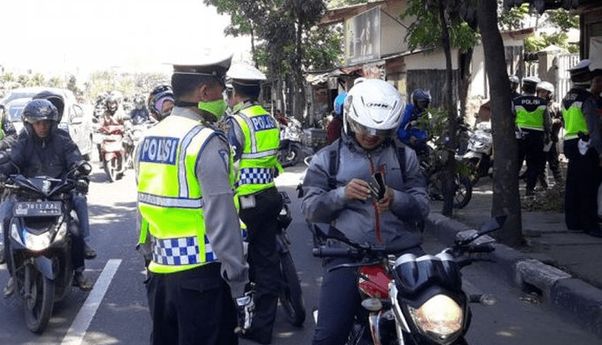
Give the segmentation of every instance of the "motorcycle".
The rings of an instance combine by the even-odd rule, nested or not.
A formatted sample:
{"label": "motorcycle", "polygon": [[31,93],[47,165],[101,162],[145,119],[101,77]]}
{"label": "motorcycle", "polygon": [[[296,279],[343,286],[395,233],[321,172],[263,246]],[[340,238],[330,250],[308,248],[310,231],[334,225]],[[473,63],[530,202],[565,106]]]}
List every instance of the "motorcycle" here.
{"label": "motorcycle", "polygon": [[490,122],[481,122],[476,125],[476,128],[468,140],[467,151],[461,158],[465,165],[468,166],[469,172],[469,178],[472,185],[476,184],[481,177],[492,176],[493,172],[493,142]]}
{"label": "motorcycle", "polygon": [[16,288],[23,301],[25,322],[28,329],[35,333],[40,333],[44,331],[52,314],[53,305],[67,296],[72,285],[73,273],[71,254],[74,241],[84,241],[80,238],[71,234],[79,232],[79,224],[75,213],[70,205],[70,192],[76,188],[78,181],[91,171],[90,163],[84,163],[70,170],[64,179],[57,179],[43,176],[28,178],[22,175],[11,175],[3,186],[7,194],[5,196],[15,201],[13,215],[8,224],[3,224],[5,231],[10,230],[8,252]]}
{"label": "motorcycle", "polygon": [[122,178],[125,172],[131,165],[131,150],[127,150],[130,145],[126,142],[128,140],[124,137],[125,131],[125,127],[122,125],[110,125],[100,127],[94,137],[94,142],[100,145],[99,154],[99,158],[108,177],[110,183]]}
{"label": "motorcycle", "polygon": [[[470,230],[459,232],[452,247],[446,249],[435,255],[425,255],[418,257],[412,254],[398,255],[408,249],[400,246],[393,247],[353,243],[333,227],[328,234],[320,233],[324,238],[344,243],[346,247],[322,245],[313,249],[313,255],[317,257],[340,257],[353,259],[358,261],[335,266],[330,269],[357,268],[358,274],[358,287],[362,300],[361,304],[363,308],[354,318],[354,323],[345,345],[395,345],[399,344],[428,345],[440,344],[451,345],[468,345],[464,337],[467,332],[471,321],[471,313],[468,303],[494,304],[495,299],[487,295],[467,295],[462,288],[461,269],[475,261],[490,261],[470,254],[489,253],[494,250],[493,239],[485,235],[501,228],[506,216],[493,218],[478,230]],[[317,321],[318,310],[314,315]]]}
{"label": "motorcycle", "polygon": [[[432,200],[443,200],[443,188],[444,166],[440,164],[446,160],[441,157],[437,157],[437,155],[441,154],[441,151],[435,151],[431,146],[427,145],[426,147],[426,151],[418,156],[420,165],[427,179],[427,188],[429,196]],[[458,172],[455,172],[453,179],[454,196],[453,205],[454,208],[461,209],[468,205],[472,196],[472,184],[469,178]]]}
{"label": "motorcycle", "polygon": [[288,167],[296,165],[302,158],[304,150],[302,143],[303,132],[301,124],[299,121],[291,117],[287,119],[288,123],[281,131],[280,138],[280,145],[278,153],[278,159],[282,167]]}

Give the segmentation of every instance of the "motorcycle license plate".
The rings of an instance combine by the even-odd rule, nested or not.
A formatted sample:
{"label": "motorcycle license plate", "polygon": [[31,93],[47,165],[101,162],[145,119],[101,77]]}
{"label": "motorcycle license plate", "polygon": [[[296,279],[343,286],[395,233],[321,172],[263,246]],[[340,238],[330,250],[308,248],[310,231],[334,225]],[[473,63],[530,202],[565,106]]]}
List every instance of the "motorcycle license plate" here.
{"label": "motorcycle license plate", "polygon": [[61,215],[61,201],[43,201],[41,202],[17,202],[14,208],[14,215],[21,217],[25,216],[28,217],[36,217],[57,216]]}

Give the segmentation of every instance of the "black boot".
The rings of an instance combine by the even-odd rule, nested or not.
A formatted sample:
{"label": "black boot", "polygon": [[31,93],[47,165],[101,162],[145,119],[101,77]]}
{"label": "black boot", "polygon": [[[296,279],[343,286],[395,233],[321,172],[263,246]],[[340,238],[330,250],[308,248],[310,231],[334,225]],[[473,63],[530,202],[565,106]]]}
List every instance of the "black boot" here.
{"label": "black boot", "polygon": [[90,260],[95,258],[97,255],[96,251],[86,243],[84,243],[84,256],[86,260]]}
{"label": "black boot", "polygon": [[86,278],[83,272],[83,269],[76,269],[74,273],[73,281],[72,285],[79,288],[80,290],[85,291],[89,291],[93,288],[93,284],[91,283],[89,279]]}

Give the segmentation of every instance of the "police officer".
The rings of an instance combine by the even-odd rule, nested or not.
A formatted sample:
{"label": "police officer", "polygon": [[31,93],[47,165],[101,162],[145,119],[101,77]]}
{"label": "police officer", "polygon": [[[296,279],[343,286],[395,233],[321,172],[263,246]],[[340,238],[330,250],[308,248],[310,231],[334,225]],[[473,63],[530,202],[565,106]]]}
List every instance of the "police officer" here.
{"label": "police officer", "polygon": [[515,116],[515,122],[517,129],[517,137],[519,144],[519,166],[522,166],[522,162],[526,159],[527,167],[526,178],[527,176],[526,195],[530,196],[534,195],[534,190],[538,177],[545,166],[544,143],[549,140],[550,124],[549,116],[547,113],[547,102],[543,99],[535,95],[537,84],[541,81],[536,77],[527,77],[523,79],[523,94],[513,100],[513,112]]}
{"label": "police officer", "polygon": [[248,267],[244,259],[241,232],[232,192],[234,179],[230,151],[226,137],[212,127],[217,118],[222,116],[226,108],[222,95],[225,74],[230,65],[230,57],[207,59],[204,63],[175,65],[171,82],[175,99],[175,106],[170,115],[147,131],[136,157],[138,189],[138,210],[149,226],[149,239],[152,245],[152,256],[148,269],[147,293],[152,322],[151,344],[237,344],[237,311],[240,321],[247,320],[252,308],[251,298],[244,295],[244,288],[248,281]]}
{"label": "police officer", "polygon": [[229,128],[229,140],[235,151],[235,160],[239,160],[239,169],[236,180],[237,186],[236,191],[240,201],[240,218],[248,227],[250,278],[255,284],[255,313],[250,331],[242,336],[263,344],[270,344],[271,340],[277,305],[280,280],[279,273],[279,257],[276,248],[277,217],[282,207],[282,199],[275,186],[274,178],[282,169],[277,159],[279,144],[279,129],[275,119],[258,103],[261,81],[266,79],[265,75],[255,68],[246,64],[232,65],[227,76],[232,79],[233,90],[232,99],[235,105],[228,120]]}
{"label": "police officer", "polygon": [[561,114],[558,105],[553,101],[554,91],[554,86],[549,82],[543,81],[537,84],[537,96],[547,101],[548,114],[550,117],[551,129],[549,142],[546,142],[544,146],[544,154],[545,158],[544,165],[544,169],[539,176],[538,179],[541,185],[546,190],[548,186],[545,168],[545,163],[547,162],[552,173],[556,184],[562,183],[562,173],[561,173],[557,147],[559,130],[562,125],[561,120]]}
{"label": "police officer", "polygon": [[587,91],[591,81],[590,64],[589,60],[583,60],[570,70],[569,69],[573,86],[564,98],[561,107],[565,130],[564,139],[564,154],[568,160],[565,195],[565,220],[568,230],[582,230],[595,237],[602,237],[602,232],[599,227],[597,213],[597,192],[600,179],[599,168],[600,155],[602,151],[602,144],[599,131],[598,118],[595,101],[591,93]]}

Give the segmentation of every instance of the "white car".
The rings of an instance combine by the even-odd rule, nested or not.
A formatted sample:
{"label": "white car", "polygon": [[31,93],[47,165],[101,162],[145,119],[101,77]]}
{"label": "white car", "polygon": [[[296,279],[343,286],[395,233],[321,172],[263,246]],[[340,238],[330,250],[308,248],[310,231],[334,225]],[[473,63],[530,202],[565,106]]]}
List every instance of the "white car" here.
{"label": "white car", "polygon": [[21,88],[10,91],[0,102],[8,118],[13,123],[18,134],[23,127],[21,116],[24,107],[37,93],[44,91],[49,91],[53,93],[61,95],[65,101],[65,108],[59,127],[69,133],[71,137],[77,145],[82,155],[88,160],[94,147],[92,140],[92,131],[91,118],[86,116],[82,105],[78,103],[73,92],[67,89],[38,87],[32,87],[30,88]]}

